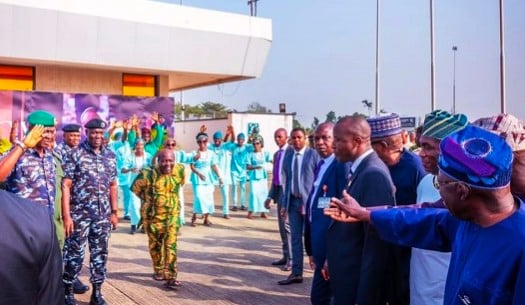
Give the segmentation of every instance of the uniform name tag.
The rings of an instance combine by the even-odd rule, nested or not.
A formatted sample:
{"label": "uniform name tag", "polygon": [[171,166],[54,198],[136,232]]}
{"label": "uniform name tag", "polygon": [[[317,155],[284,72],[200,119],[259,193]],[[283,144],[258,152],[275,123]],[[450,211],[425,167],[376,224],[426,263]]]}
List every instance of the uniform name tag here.
{"label": "uniform name tag", "polygon": [[328,197],[320,197],[318,200],[317,208],[322,209],[328,208],[330,204],[330,198]]}

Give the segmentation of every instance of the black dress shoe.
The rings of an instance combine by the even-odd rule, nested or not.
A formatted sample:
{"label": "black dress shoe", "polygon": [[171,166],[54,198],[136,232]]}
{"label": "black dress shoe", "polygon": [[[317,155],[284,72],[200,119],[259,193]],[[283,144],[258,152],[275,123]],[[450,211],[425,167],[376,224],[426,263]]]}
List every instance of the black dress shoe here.
{"label": "black dress shoe", "polygon": [[291,271],[292,269],[292,264],[291,262],[287,262],[289,263],[285,263],[287,264],[283,266],[282,269],[284,271]]}
{"label": "black dress shoe", "polygon": [[297,283],[302,283],[303,281],[303,277],[298,275],[293,275],[292,273],[287,279],[279,281],[278,284],[281,285],[287,285]]}
{"label": "black dress shoe", "polygon": [[73,290],[74,294],[82,294],[88,291],[89,289],[89,287],[81,282],[80,279],[76,278],[78,279],[74,281],[72,287],[73,285]]}
{"label": "black dress shoe", "polygon": [[274,261],[270,264],[274,266],[285,265],[287,261],[285,258],[281,258],[280,260]]}

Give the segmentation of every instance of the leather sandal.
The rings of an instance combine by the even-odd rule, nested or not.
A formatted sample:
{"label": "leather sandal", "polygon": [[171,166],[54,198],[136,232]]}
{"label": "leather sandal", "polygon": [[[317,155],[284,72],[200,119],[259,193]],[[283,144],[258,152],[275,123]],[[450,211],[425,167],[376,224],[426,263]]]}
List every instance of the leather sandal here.
{"label": "leather sandal", "polygon": [[152,276],[153,279],[157,281],[162,281],[164,280],[164,276],[160,273],[154,273]]}
{"label": "leather sandal", "polygon": [[169,281],[168,279],[164,285],[164,286],[168,288],[175,288],[183,286],[182,282],[179,281],[174,279],[170,279]]}

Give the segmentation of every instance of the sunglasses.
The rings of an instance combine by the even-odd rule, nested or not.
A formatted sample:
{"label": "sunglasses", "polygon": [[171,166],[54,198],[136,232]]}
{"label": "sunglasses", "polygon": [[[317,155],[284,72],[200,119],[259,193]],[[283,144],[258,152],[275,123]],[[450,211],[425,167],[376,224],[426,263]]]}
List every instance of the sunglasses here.
{"label": "sunglasses", "polygon": [[207,140],[198,140],[197,143],[206,143],[209,141]]}
{"label": "sunglasses", "polygon": [[262,143],[258,142],[255,142],[252,144],[256,145],[260,145]]}
{"label": "sunglasses", "polygon": [[166,143],[166,146],[169,147],[176,146],[176,143]]}

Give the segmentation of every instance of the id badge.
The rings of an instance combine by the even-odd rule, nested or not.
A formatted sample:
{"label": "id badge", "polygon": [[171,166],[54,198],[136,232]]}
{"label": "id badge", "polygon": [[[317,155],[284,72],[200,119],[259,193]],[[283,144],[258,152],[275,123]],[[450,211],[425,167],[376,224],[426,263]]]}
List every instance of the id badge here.
{"label": "id badge", "polygon": [[317,208],[322,209],[328,208],[330,204],[330,197],[319,197],[318,201]]}

